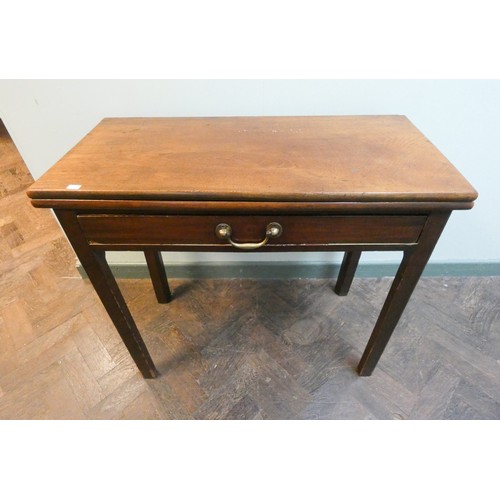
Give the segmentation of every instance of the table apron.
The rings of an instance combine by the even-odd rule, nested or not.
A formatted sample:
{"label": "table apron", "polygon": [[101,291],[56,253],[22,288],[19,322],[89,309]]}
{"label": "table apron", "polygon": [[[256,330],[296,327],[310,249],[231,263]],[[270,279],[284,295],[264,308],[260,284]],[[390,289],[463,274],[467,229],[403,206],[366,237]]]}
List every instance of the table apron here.
{"label": "table apron", "polygon": [[231,228],[231,239],[238,243],[257,243],[265,238],[267,225],[273,222],[281,224],[284,233],[275,238],[270,238],[265,245],[252,251],[316,251],[343,250],[353,248],[361,248],[365,250],[401,250],[416,245],[427,219],[426,215],[351,215],[313,216],[251,215],[247,216],[231,215],[202,215],[198,216],[176,215],[147,215],[81,214],[76,217],[89,245],[105,250],[141,250],[154,248],[169,251],[248,251],[234,248],[228,240],[219,238],[216,234],[215,228],[221,223],[228,224]]}

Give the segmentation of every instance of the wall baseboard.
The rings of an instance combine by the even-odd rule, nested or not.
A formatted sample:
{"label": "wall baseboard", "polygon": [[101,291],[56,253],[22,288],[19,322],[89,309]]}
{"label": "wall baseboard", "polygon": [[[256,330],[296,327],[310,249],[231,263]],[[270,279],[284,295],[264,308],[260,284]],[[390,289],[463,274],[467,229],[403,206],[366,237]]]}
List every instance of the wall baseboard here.
{"label": "wall baseboard", "polygon": [[[167,273],[170,278],[209,279],[228,279],[235,278],[258,279],[297,279],[301,278],[320,279],[337,278],[340,264],[322,263],[311,263],[305,264],[301,262],[277,263],[244,263],[240,264],[217,262],[212,263],[188,264],[174,264],[166,266]],[[429,263],[424,272],[423,276],[500,276],[500,262],[486,262],[482,263]],[[398,267],[398,263],[390,264],[360,264],[356,272],[356,277],[394,277]],[[146,264],[137,264],[111,264],[110,266],[116,278],[126,278],[137,279],[150,277]],[[77,268],[83,278],[87,277],[85,272],[78,262]]]}

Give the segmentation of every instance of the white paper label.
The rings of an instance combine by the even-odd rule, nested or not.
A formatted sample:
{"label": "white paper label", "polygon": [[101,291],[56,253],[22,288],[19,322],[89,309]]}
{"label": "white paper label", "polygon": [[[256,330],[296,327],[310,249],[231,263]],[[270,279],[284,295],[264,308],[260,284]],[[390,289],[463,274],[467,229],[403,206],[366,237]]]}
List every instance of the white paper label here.
{"label": "white paper label", "polygon": [[71,185],[67,185],[66,189],[73,190],[79,190],[81,187],[81,185],[75,184],[69,184]]}

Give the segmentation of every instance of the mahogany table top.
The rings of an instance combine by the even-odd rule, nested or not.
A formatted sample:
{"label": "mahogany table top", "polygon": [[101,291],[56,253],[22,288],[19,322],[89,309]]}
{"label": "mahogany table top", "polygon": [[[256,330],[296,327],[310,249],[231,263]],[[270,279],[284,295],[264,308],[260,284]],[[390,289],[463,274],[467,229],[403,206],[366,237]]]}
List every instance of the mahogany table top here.
{"label": "mahogany table top", "polygon": [[477,196],[476,191],[458,171],[405,116],[391,116],[231,117],[201,118],[105,118],[71,150],[29,188],[28,196],[37,199],[162,200],[329,202],[440,202],[471,203]]}

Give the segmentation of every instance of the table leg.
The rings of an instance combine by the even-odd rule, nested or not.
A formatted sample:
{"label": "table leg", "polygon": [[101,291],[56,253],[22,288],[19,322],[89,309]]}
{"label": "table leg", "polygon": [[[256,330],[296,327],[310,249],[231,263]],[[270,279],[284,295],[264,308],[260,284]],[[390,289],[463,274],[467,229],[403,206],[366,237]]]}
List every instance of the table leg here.
{"label": "table leg", "polygon": [[165,269],[161,254],[161,252],[153,250],[146,250],[144,252],[157,300],[160,303],[166,303],[170,302],[172,298],[168,283]]}
{"label": "table leg", "polygon": [[353,280],[356,269],[361,255],[361,251],[349,251],[344,254],[343,262],[342,263],[334,290],[337,295],[341,296],[345,296],[347,295]]}
{"label": "table leg", "polygon": [[430,257],[432,252],[447,221],[450,213],[436,213],[429,216],[419,239],[418,245],[405,251],[403,258],[373,331],[358,366],[358,372],[362,377],[371,375],[391,336]]}
{"label": "table leg", "polygon": [[135,323],[112,273],[105,259],[105,251],[91,249],[81,229],[74,211],[56,210],[55,213],[63,228],[76,254],[80,261],[106,310],[137,366],[145,378],[155,378],[158,373]]}

